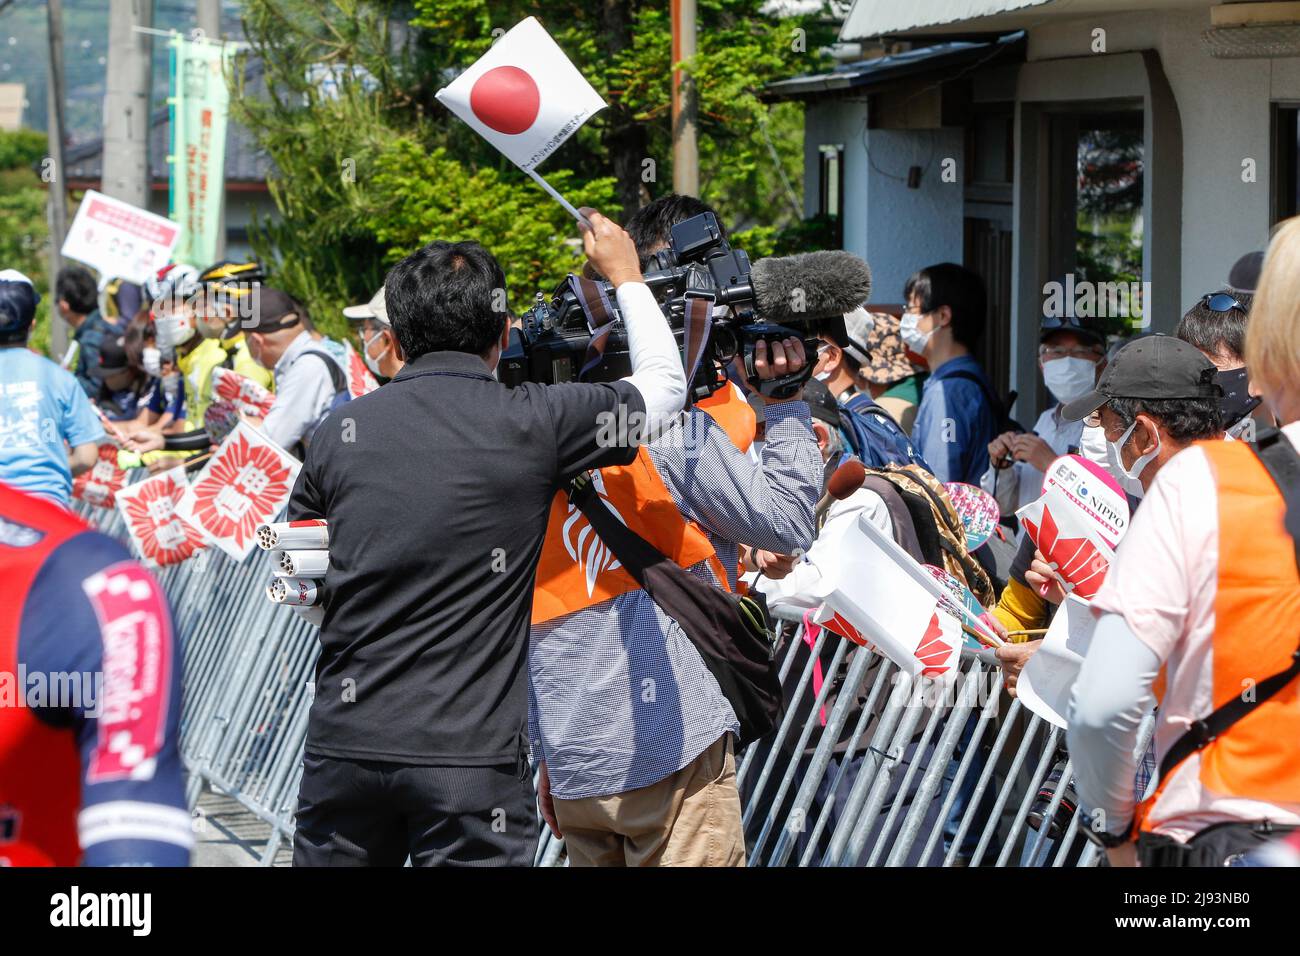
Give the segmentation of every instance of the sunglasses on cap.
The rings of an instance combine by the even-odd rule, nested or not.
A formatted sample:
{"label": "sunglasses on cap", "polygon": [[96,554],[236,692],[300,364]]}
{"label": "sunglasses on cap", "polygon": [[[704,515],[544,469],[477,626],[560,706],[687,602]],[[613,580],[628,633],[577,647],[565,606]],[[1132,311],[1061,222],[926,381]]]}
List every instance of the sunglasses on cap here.
{"label": "sunglasses on cap", "polygon": [[1231,294],[1223,292],[1205,294],[1199,301],[1215,313],[1225,313],[1235,309],[1245,313],[1249,310]]}

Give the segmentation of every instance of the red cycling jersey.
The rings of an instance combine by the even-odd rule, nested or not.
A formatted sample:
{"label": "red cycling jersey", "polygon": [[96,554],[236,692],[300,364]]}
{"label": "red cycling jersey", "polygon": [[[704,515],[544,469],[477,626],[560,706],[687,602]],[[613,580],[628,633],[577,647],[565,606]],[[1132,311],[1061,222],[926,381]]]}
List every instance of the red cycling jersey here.
{"label": "red cycling jersey", "polygon": [[185,865],[192,839],[184,798],[178,749],[179,668],[170,614],[158,583],[114,541],[94,531],[61,507],[0,484],[0,865],[150,864]]}

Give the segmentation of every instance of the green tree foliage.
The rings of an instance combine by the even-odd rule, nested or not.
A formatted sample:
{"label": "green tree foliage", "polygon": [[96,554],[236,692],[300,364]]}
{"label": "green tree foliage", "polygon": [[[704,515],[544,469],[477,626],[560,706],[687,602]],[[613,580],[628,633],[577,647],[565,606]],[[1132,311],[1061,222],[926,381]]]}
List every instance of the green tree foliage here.
{"label": "green tree foliage", "polygon": [[49,307],[47,265],[49,235],[46,214],[46,189],[35,169],[46,153],[46,136],[30,130],[0,131],[0,269],[16,269],[31,278],[42,296],[30,345],[40,351],[47,351],[49,341],[48,312]]}
{"label": "green tree foliage", "polygon": [[[418,143],[406,138],[377,161],[374,186],[379,198],[370,223],[373,233],[388,249],[388,264],[432,238],[454,235],[457,240],[476,240],[493,251],[505,271],[513,306],[526,309],[529,297],[568,272],[579,270],[583,260],[573,220],[559,205],[529,183],[522,188],[516,176],[493,168],[471,169],[450,156],[444,147],[428,152]],[[547,180],[576,205],[608,209],[613,201],[613,180],[607,177],[579,184],[571,171],[561,170]]]}
{"label": "green tree foliage", "polygon": [[[536,290],[550,288],[579,263],[573,220],[522,173],[437,102],[434,93],[483,53],[500,34],[526,16],[536,15],[609,105],[548,159],[541,173],[572,201],[622,215],[671,188],[670,78],[671,36],[667,4],[612,0],[596,4],[470,0],[247,0],[242,8],[251,55],[234,70],[234,118],[252,130],[279,170],[270,185],[281,219],[260,224],[252,241],[281,284],[304,301],[327,330],[340,331],[339,306],[368,298],[391,263],[431,239],[477,239],[494,252],[507,272],[512,307],[525,308]],[[758,14],[759,0],[700,0],[697,57],[678,66],[690,73],[698,89],[702,197],[716,206],[733,229],[750,229],[756,256],[783,244],[779,230],[801,219],[802,113],[797,105],[768,106],[758,96],[771,79],[820,68],[816,50],[831,38],[832,28],[809,18],[774,19]]]}

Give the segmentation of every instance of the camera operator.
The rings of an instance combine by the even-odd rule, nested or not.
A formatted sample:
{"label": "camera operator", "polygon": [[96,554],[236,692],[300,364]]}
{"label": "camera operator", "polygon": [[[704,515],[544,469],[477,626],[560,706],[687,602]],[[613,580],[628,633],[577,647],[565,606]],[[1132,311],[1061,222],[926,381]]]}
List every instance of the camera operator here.
{"label": "camera operator", "polygon": [[[572,506],[554,511],[540,563],[530,654],[530,735],[539,773],[541,810],[553,832],[564,837],[571,866],[744,866],[745,852],[732,742],[739,725],[733,708],[685,632],[628,576],[618,577],[619,568]],[[798,393],[782,400],[765,397],[766,439],[760,463],[748,453],[754,437],[754,414],[740,390],[728,382],[645,447],[632,468],[606,469],[595,483],[604,500],[634,531],[638,523],[660,534],[659,548],[672,560],[714,586],[737,587],[738,542],[783,554],[809,547],[813,536],[815,506],[822,488],[821,460],[808,409]],[[671,227],[711,209],[691,197],[669,196],[647,205],[628,222],[644,267],[652,254],[669,246]],[[809,361],[799,338],[756,346],[755,369],[760,380],[772,380],[803,370]]]}
{"label": "camera operator", "polygon": [[331,528],[314,702],[309,717],[294,848],[294,865],[401,865],[409,854],[413,865],[530,865],[539,834],[527,755],[527,627],[535,573],[552,498],[568,479],[585,469],[633,461],[637,449],[608,443],[603,416],[645,417],[650,431],[683,406],[687,389],[674,339],[639,270],[634,244],[620,226],[587,209],[591,227],[583,230],[585,253],[615,287],[629,337],[632,376],[614,383],[502,386],[493,374],[508,339],[504,272],[490,253],[475,242],[433,242],[393,267],[384,285],[389,320],[408,363],[386,386],[348,403],[326,418],[315,434],[290,502],[289,519],[326,518]]}

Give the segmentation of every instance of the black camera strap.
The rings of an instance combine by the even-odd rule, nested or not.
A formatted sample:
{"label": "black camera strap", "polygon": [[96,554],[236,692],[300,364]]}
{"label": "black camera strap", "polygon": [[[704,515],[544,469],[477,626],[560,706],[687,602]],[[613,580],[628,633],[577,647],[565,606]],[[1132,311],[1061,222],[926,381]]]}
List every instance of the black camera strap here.
{"label": "black camera strap", "polygon": [[591,335],[582,369],[579,375],[580,380],[584,379],[587,373],[602,363],[610,334],[614,328],[613,319],[616,312],[604,284],[578,275],[570,275],[569,280],[571,288],[584,314]]}
{"label": "black camera strap", "polygon": [[712,327],[715,296],[710,292],[688,289],[685,294],[684,309],[684,324],[683,355],[686,379],[688,383],[693,381],[708,344]]}
{"label": "black camera strap", "polygon": [[783,696],[771,638],[763,607],[750,597],[737,595],[709,583],[679,565],[626,525],[607,508],[594,489],[590,471],[573,478],[568,491],[569,500],[587,519],[591,527],[645,593],[670,618],[674,620],[697,651],[733,709],[740,726],[739,741],[741,746],[758,739],[774,728],[783,708]]}

